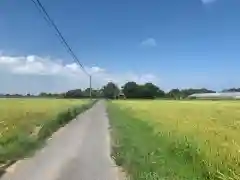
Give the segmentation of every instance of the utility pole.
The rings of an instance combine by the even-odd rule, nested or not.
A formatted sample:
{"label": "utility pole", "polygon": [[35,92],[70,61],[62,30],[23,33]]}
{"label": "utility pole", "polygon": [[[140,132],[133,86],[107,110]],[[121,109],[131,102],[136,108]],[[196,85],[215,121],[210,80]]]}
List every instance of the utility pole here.
{"label": "utility pole", "polygon": [[92,99],[92,76],[90,74],[89,78],[89,82],[90,80],[89,84],[90,82],[89,87],[90,87],[89,94],[90,99]]}

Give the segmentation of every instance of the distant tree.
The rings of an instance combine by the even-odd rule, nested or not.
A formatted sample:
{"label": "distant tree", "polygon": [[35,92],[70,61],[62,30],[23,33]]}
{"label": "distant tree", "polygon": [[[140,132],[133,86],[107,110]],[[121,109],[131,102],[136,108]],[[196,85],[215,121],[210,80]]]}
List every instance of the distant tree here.
{"label": "distant tree", "polygon": [[191,89],[185,89],[181,90],[177,89],[173,89],[167,93],[167,97],[169,98],[176,99],[188,98],[187,97],[193,94],[206,93],[215,93],[215,91],[204,88],[199,89],[195,89],[189,88]]}
{"label": "distant tree", "polygon": [[86,89],[82,91],[83,97],[89,97],[90,95],[90,88],[86,88]]}
{"label": "distant tree", "polygon": [[18,98],[23,96],[20,94],[14,94],[11,96],[15,97],[19,97]]}
{"label": "distant tree", "polygon": [[182,96],[181,91],[178,89],[173,89],[169,91],[167,95],[169,98],[176,99],[180,99]]}
{"label": "distant tree", "polygon": [[123,84],[122,90],[124,94],[127,98],[134,98],[147,99],[151,99],[159,97],[163,98],[165,96],[165,92],[162,90],[157,86],[152,83],[145,83],[144,85],[140,85],[135,82],[127,82],[124,86]]}
{"label": "distant tree", "polygon": [[139,92],[139,85],[135,82],[127,82],[124,86],[123,84],[122,91],[125,95],[127,99],[128,98],[138,98],[140,93],[142,92]]}
{"label": "distant tree", "polygon": [[138,88],[138,98],[141,98],[152,99],[157,97],[159,92],[159,88],[155,85],[151,83],[147,83],[143,85],[139,85]]}
{"label": "distant tree", "polygon": [[[86,88],[85,90],[78,89],[70,90],[65,93],[58,94],[57,98],[58,97],[71,98],[89,98],[90,94],[90,88]],[[96,98],[103,97],[103,95],[102,90],[92,89],[91,88],[91,92],[92,98]],[[55,96],[55,94],[52,95]]]}
{"label": "distant tree", "polygon": [[166,94],[163,90],[159,89],[157,95],[158,98],[165,98],[166,96]]}
{"label": "distant tree", "polygon": [[84,95],[81,89],[76,89],[74,90],[70,90],[66,92],[64,97],[67,98],[80,98],[84,97]]}
{"label": "distant tree", "polygon": [[64,93],[58,93],[60,94],[56,93],[50,93],[42,92],[37,96],[40,97],[48,97],[57,98],[64,97]]}
{"label": "distant tree", "polygon": [[185,89],[181,90],[182,97],[185,98],[193,94],[206,93],[215,93],[215,91],[206,89],[206,88],[197,89],[193,89],[189,88],[191,89]]}
{"label": "distant tree", "polygon": [[98,98],[103,97],[102,92],[101,94],[101,90],[97,89],[92,89],[92,98]]}
{"label": "distant tree", "polygon": [[37,96],[43,97],[47,97],[47,93],[43,92],[42,92]]}
{"label": "distant tree", "polygon": [[225,89],[221,91],[223,92],[240,92],[240,88],[231,88],[229,89]]}
{"label": "distant tree", "polygon": [[120,90],[119,89],[116,84],[112,83],[114,82],[110,82],[102,88],[103,96],[106,98],[112,99],[116,98],[116,97],[119,93]]}

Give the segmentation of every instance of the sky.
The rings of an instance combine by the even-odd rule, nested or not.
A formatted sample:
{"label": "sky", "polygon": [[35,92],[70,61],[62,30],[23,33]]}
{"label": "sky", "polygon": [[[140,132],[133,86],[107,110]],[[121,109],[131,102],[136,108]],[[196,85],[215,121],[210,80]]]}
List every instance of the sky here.
{"label": "sky", "polygon": [[[139,83],[151,82],[156,84],[162,89],[167,91],[173,88],[200,88],[204,87],[215,90],[219,90],[234,87],[240,87],[240,9],[240,0],[234,0],[120,0],[81,0],[60,0],[56,1],[40,0],[57,25],[77,56],[84,65],[87,71],[93,75],[93,87],[97,89],[111,80],[120,86],[129,81],[135,81]],[[61,92],[71,89],[88,87],[89,83],[88,78],[65,50],[56,36],[54,31],[44,20],[30,0],[8,0],[0,2],[0,93],[38,93],[42,91],[53,92]]]}

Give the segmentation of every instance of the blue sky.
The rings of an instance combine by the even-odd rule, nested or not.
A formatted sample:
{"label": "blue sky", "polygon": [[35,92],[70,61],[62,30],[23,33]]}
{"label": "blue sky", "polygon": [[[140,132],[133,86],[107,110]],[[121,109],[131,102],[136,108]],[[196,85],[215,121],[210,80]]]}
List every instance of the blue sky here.
{"label": "blue sky", "polygon": [[[151,81],[155,83],[165,90],[172,88],[205,87],[217,90],[230,87],[240,87],[239,71],[240,59],[240,21],[239,0],[142,0],[138,1],[134,0],[87,0],[83,1],[73,0],[60,0],[56,1],[42,0],[42,2],[78,56],[89,71],[94,73],[93,80],[94,86],[98,87],[110,80],[114,81],[120,85],[129,80],[135,80],[140,83]],[[37,92],[42,90],[51,91],[62,91],[68,88],[87,87],[87,80],[60,44],[53,31],[45,22],[30,0],[19,1],[15,0],[9,0],[0,2],[0,71],[3,83],[3,87],[0,92]]]}

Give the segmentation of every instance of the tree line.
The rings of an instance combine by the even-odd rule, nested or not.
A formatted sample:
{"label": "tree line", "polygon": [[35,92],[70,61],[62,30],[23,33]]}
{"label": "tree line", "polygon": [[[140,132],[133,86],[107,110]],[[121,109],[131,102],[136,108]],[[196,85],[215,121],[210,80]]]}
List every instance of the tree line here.
{"label": "tree line", "polygon": [[[113,99],[117,98],[122,97],[130,99],[150,99],[159,98],[178,99],[182,99],[187,97],[190,95],[197,93],[215,93],[215,91],[204,88],[198,89],[188,88],[190,89],[173,89],[167,92],[166,92],[159,87],[152,83],[138,84],[135,82],[131,81],[126,83],[121,87],[119,88],[115,83],[111,82],[108,83],[101,88],[99,89],[92,89],[91,96],[92,94],[92,98],[104,98]],[[90,92],[90,88],[88,88],[83,90],[81,89],[76,89],[61,93],[50,93],[42,92],[37,95],[32,95],[29,93],[24,95],[20,94],[0,94],[0,97],[15,97],[19,98],[24,97],[32,97],[61,98],[89,98]],[[231,88],[229,89],[225,89],[221,92],[240,92],[240,88]]]}
{"label": "tree line", "polygon": [[126,98],[131,99],[148,99],[161,98],[176,99],[180,99],[185,98],[192,94],[199,93],[214,93],[215,91],[204,88],[198,89],[191,89],[193,88],[187,89],[181,89],[183,90],[177,89],[173,89],[168,92],[166,92],[154,84],[152,83],[138,84],[135,82],[128,82],[125,84],[119,89],[118,86],[111,82],[108,83],[108,84],[103,87],[103,91],[104,97],[112,99],[113,98],[117,98],[119,94],[119,93],[123,93]]}

